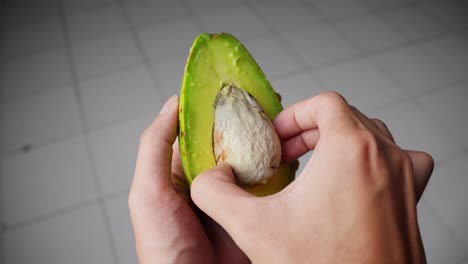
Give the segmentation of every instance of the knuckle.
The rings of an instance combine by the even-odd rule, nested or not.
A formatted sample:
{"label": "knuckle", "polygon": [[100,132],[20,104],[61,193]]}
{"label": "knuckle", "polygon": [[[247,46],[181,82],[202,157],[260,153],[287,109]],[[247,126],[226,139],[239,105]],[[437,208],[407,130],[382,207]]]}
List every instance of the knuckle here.
{"label": "knuckle", "polygon": [[341,96],[338,92],[334,91],[328,91],[330,92],[326,92],[319,94],[320,101],[321,100],[324,104],[331,105],[341,105],[346,102],[343,96]]}
{"label": "knuckle", "polygon": [[321,109],[334,113],[343,113],[347,112],[352,111],[345,99],[338,93],[333,91],[331,92],[327,92],[319,94],[317,100],[318,100],[318,104],[321,105]]}
{"label": "knuckle", "polygon": [[360,130],[348,137],[348,143],[351,148],[354,152],[356,158],[363,159],[367,160],[374,159],[380,156],[379,146],[378,141],[375,135],[371,132],[367,130]]}
{"label": "knuckle", "polygon": [[412,161],[408,153],[401,149],[398,149],[399,157],[400,162],[401,162],[404,167],[412,167]]}
{"label": "knuckle", "polygon": [[380,119],[376,118],[372,118],[372,121],[376,123],[381,125],[385,125],[385,123]]}
{"label": "knuckle", "polygon": [[377,118],[373,118],[372,121],[378,126],[385,129],[388,129],[386,123],[382,121],[383,120]]}
{"label": "knuckle", "polygon": [[195,203],[199,202],[202,195],[205,189],[207,189],[206,184],[210,184],[208,183],[210,182],[205,179],[206,175],[205,173],[202,173],[198,175],[193,179],[190,190],[190,194],[192,199]]}

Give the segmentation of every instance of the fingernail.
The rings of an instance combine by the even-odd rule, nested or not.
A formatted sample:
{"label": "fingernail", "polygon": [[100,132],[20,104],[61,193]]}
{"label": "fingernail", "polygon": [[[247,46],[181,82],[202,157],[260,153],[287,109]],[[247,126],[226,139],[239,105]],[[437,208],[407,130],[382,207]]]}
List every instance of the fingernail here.
{"label": "fingernail", "polygon": [[168,99],[161,109],[160,114],[164,114],[169,112],[177,105],[178,97],[177,95],[173,95]]}

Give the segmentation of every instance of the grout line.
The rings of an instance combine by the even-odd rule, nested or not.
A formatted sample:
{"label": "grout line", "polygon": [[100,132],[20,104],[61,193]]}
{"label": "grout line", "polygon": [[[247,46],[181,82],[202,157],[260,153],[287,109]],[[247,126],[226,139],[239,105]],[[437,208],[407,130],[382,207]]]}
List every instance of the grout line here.
{"label": "grout line", "polygon": [[92,199],[90,200],[84,201],[68,207],[56,210],[52,212],[42,215],[38,216],[12,224],[8,225],[6,225],[6,228],[4,232],[6,233],[34,224],[47,221],[48,220],[52,218],[66,214],[76,210],[84,208],[95,204],[98,203],[98,199]]}
{"label": "grout line", "polygon": [[243,1],[243,3],[254,15],[254,16],[262,22],[273,37],[279,41],[280,45],[284,47],[296,62],[300,63],[302,67],[301,66],[302,70],[306,70],[308,69],[308,65],[307,64],[303,59],[289,44],[274,27],[274,26],[269,23],[265,18],[265,17],[260,14],[255,6],[249,1]]}
{"label": "grout line", "polygon": [[75,15],[81,13],[85,13],[92,10],[97,9],[102,9],[105,7],[113,5],[114,1],[113,0],[109,0],[111,1],[105,2],[105,1],[101,3],[95,3],[91,4],[88,6],[76,8],[75,10],[68,10],[65,8],[65,4],[63,7],[64,15],[66,16],[70,16]]}
{"label": "grout line", "polygon": [[93,128],[89,128],[86,132],[75,133],[71,133],[63,136],[48,140],[41,141],[34,144],[28,144],[25,151],[23,146],[21,147],[5,151],[1,153],[4,157],[11,156],[20,155],[26,151],[30,151],[65,141],[74,138],[82,136],[90,135],[96,132],[107,129],[113,126],[125,124],[132,121],[132,120],[146,118],[144,117],[154,116],[155,113],[151,112],[145,113],[140,113],[132,115],[127,118],[121,120],[117,120],[109,122],[103,125],[100,125]]}
{"label": "grout line", "polygon": [[394,6],[380,7],[374,7],[367,2],[365,1],[360,1],[360,3],[361,3],[365,6],[373,13],[378,14],[387,12],[391,12],[396,10],[410,7],[414,6],[418,3],[415,1],[411,1],[403,3],[400,3]]}
{"label": "grout line", "polygon": [[130,16],[123,3],[122,0],[116,0],[117,7],[120,11],[123,16],[124,21],[128,28],[132,37],[139,54],[142,59],[143,63],[145,69],[149,75],[153,84],[153,86],[158,95],[158,98],[162,104],[163,103],[162,96],[164,94],[162,90],[159,86],[155,76],[152,72],[152,68],[151,61],[150,57],[146,53],[144,47],[143,42],[139,36],[138,31],[136,27],[132,22]]}
{"label": "grout line", "polygon": [[464,264],[468,263],[468,254],[466,257],[462,258],[460,262],[456,263],[457,264]]}
{"label": "grout line", "polygon": [[[20,53],[15,52],[14,54],[6,55],[2,54],[1,57],[2,60],[7,61],[15,60],[30,57],[36,54],[44,53],[49,51],[53,51],[59,49],[63,47],[63,43],[58,43],[58,42],[45,47],[37,47],[30,50],[24,51]],[[61,42],[63,41],[58,41]]]}
{"label": "grout line", "polygon": [[442,229],[448,233],[451,238],[455,240],[459,245],[465,249],[465,251],[468,251],[468,245],[467,245],[458,237],[458,233],[449,226],[444,220],[436,209],[426,200],[425,205],[429,213],[434,217],[435,221],[439,223],[442,227]]}
{"label": "grout line", "polygon": [[[446,83],[440,86],[436,86],[428,90],[421,93],[415,94],[410,93],[401,87],[401,84],[390,75],[369,57],[405,47],[409,47],[414,45],[441,38],[454,33],[458,33],[458,31],[448,30],[442,33],[413,40],[405,40],[402,44],[378,50],[377,51],[365,52],[351,41],[339,30],[318,10],[310,3],[306,1],[301,1],[305,6],[309,7],[310,11],[317,13],[320,19],[325,25],[329,25],[338,32],[338,34],[350,43],[353,47],[357,48],[360,54],[353,56],[311,67],[306,63],[282,37],[274,28],[258,11],[255,6],[248,2],[245,3],[259,19],[263,22],[276,38],[280,40],[284,46],[286,46],[299,62],[302,64],[306,71],[312,74],[316,73],[318,69],[329,67],[342,63],[349,62],[361,58],[369,60],[374,65],[378,68],[378,70],[402,92],[404,96],[400,99],[389,102],[377,107],[367,110],[370,112],[374,112],[408,101],[412,101],[413,102],[434,121],[435,125],[447,132],[445,127],[438,122],[430,113],[417,102],[417,98],[429,93],[447,86],[452,86],[465,80],[456,79],[452,82]],[[322,79],[317,76],[317,79],[322,87],[330,88],[324,83]],[[443,162],[450,157],[460,155],[458,151],[452,155],[437,162],[438,163]],[[382,23],[383,23],[393,29],[396,28],[382,19]],[[376,15],[375,10],[371,9],[371,11],[366,14]],[[377,14],[385,12],[389,10],[389,9],[381,9]],[[452,135],[450,138],[455,144],[457,141]],[[412,3],[409,5],[405,5],[405,7],[414,5],[416,3]],[[400,6],[400,7],[390,9],[394,10],[404,7]],[[465,151],[465,147],[461,150]]]}
{"label": "grout line", "polygon": [[[300,55],[286,40],[274,27],[274,26],[267,21],[258,11],[255,6],[251,4],[251,2],[246,3],[246,4],[258,19],[262,20],[262,21],[272,33],[275,38],[285,47],[294,59],[302,65],[302,70],[311,74],[314,74],[318,68],[322,68],[357,59],[362,57],[362,53],[357,48],[358,54],[331,62],[324,63],[317,65],[313,67],[309,66],[305,60]],[[315,13],[318,15],[321,25],[328,25],[326,18],[317,10],[307,2],[303,1],[298,1],[308,8],[311,13]],[[320,86],[322,87],[329,88],[321,79],[316,76]],[[352,42],[348,41],[354,48],[355,46]],[[297,32],[308,30],[305,28]],[[336,32],[341,35],[342,35],[340,31]]]}
{"label": "grout line", "polygon": [[[5,226],[4,213],[4,197],[3,192],[4,184],[3,163],[4,162],[0,162],[0,263],[6,263],[5,244],[5,236],[4,234],[6,230]],[[0,50],[3,54],[4,48],[4,43],[6,27],[5,23],[6,11],[6,4],[5,0],[0,0]],[[4,117],[3,113],[5,113],[4,108],[4,104],[0,104],[0,128],[4,123]],[[4,151],[4,136],[3,129],[0,129],[0,149]],[[5,63],[3,60],[0,64],[0,82],[3,82],[3,79]],[[0,87],[0,97],[3,102],[4,95],[4,91]],[[4,157],[2,156],[2,161]]]}
{"label": "grout line", "polygon": [[61,24],[64,35],[66,52],[68,59],[72,82],[73,82],[73,88],[75,95],[75,99],[78,105],[80,118],[82,125],[82,133],[84,134],[85,146],[92,172],[96,192],[98,196],[98,204],[100,208],[101,215],[103,218],[105,229],[111,252],[114,262],[118,264],[119,262],[116,244],[110,225],[110,219],[103,199],[102,198],[102,187],[98,177],[94,154],[92,150],[92,143],[88,131],[89,129],[86,121],[83,100],[80,88],[80,83],[77,74],[76,62],[72,50],[70,33],[68,29],[69,26],[67,18],[65,14],[65,9],[63,0],[59,0],[59,13],[61,20]]}
{"label": "grout line", "polygon": [[436,168],[454,160],[467,154],[465,152],[464,150],[460,150],[442,159],[438,160],[435,161],[434,168]]}
{"label": "grout line", "polygon": [[[374,51],[367,52],[355,45],[353,45],[361,51],[364,58],[368,60],[404,94],[406,98],[392,102],[394,104],[405,101],[407,99],[416,102],[416,98],[433,91],[444,87],[445,86],[450,86],[464,80],[458,79],[444,84],[440,87],[436,86],[426,91],[420,92],[422,93],[413,94],[402,88],[402,84],[394,78],[384,69],[374,61],[371,57],[391,51],[407,47],[411,47],[423,43],[438,39],[458,33],[460,30],[450,30],[449,27],[444,27],[445,30],[440,33],[412,40],[408,40],[400,30],[386,21],[385,19],[380,19],[383,24],[399,32],[406,40],[398,45],[392,46]],[[416,3],[414,2],[406,5],[395,8],[391,8],[381,9],[377,11],[371,8],[369,14],[376,16],[378,19],[380,14],[393,10],[396,10],[409,7],[415,7]],[[344,38],[352,44],[354,43],[346,37],[346,35],[333,24],[328,21],[328,24],[332,27]],[[330,64],[333,65],[353,60],[355,58],[348,58],[338,62],[332,63]],[[315,9],[310,3],[304,1],[302,2],[312,8],[320,14],[320,11]],[[320,65],[310,71],[315,72],[317,69],[323,67]],[[433,57],[442,64],[443,62],[438,57]],[[443,127],[438,124],[437,120],[433,119],[439,127]],[[456,75],[452,69],[450,72]],[[390,102],[384,105],[390,106]],[[324,17],[321,17],[326,21],[328,20]],[[457,142],[452,137],[451,139]],[[424,50],[423,53],[427,53]],[[378,110],[378,108],[373,110]]]}
{"label": "grout line", "polygon": [[142,62],[136,62],[134,63],[128,64],[120,66],[113,68],[111,66],[111,68],[100,71],[100,73],[85,74],[84,76],[79,76],[78,74],[78,78],[82,84],[87,81],[89,81],[95,80],[106,77],[110,75],[114,75],[120,73],[128,72],[134,70],[145,67],[140,63]]}
{"label": "grout line", "polygon": [[79,209],[94,205],[99,205],[100,201],[106,202],[110,200],[124,196],[128,196],[129,189],[124,189],[126,190],[117,191],[104,195],[101,198],[97,197],[93,199],[88,200],[63,208],[59,209],[43,215],[38,216],[22,221],[10,225],[4,224],[3,228],[2,233],[6,233],[37,223],[46,221],[55,217],[67,214],[78,209]]}
{"label": "grout line", "polygon": [[[360,48],[356,45],[343,34],[340,30],[335,27],[334,23],[340,20],[330,20],[325,17],[310,3],[304,0],[302,0],[302,3],[307,6],[313,11],[317,13],[326,25],[330,26],[338,32],[340,36],[347,40],[349,43],[362,52],[362,57],[368,57],[377,55],[394,50],[400,49],[401,48],[410,47],[414,45],[423,43],[429,41],[439,39],[448,35],[455,34],[459,33],[462,30],[449,30],[447,26],[445,31],[440,33],[412,40],[407,40],[402,43],[398,45],[388,47],[373,51],[365,51]],[[379,19],[379,14],[384,12],[388,10],[394,10],[393,9],[383,9],[378,12],[372,11],[367,14],[376,15]],[[393,29],[397,30],[397,32],[401,33],[401,31],[383,19],[381,19],[382,23],[383,23]],[[333,65],[344,62],[341,60],[338,61],[325,66]],[[313,68],[313,72],[315,68],[320,68],[324,65],[319,65]],[[414,5],[415,3],[407,4],[407,6]],[[348,61],[350,59],[344,59],[344,61]],[[353,17],[349,17],[346,19],[350,19]]]}
{"label": "grout line", "polygon": [[[281,44],[288,48],[288,49],[295,59],[302,64],[306,72],[315,73],[320,69],[356,60],[357,59],[366,59],[376,66],[380,72],[400,90],[404,94],[403,98],[386,103],[376,108],[368,109],[369,112],[373,112],[404,102],[408,100],[416,101],[415,99],[423,94],[412,94],[401,88],[401,84],[390,75],[372,60],[371,60],[370,56],[384,53],[389,51],[398,49],[403,47],[410,46],[434,39],[437,39],[448,34],[454,33],[450,31],[419,39],[410,41],[406,40],[402,44],[370,52],[365,52],[351,41],[339,30],[318,10],[310,3],[304,1],[300,1],[314,13],[317,13],[324,25],[330,26],[338,32],[338,34],[346,40],[360,52],[357,55],[322,64],[312,67],[307,64],[283,38],[280,33],[276,31],[272,25],[260,14],[254,5],[246,2],[246,4],[258,18],[264,22],[269,30],[272,32],[273,36],[280,40]],[[322,79],[317,76],[317,79],[322,87],[330,89],[323,81]],[[460,81],[461,80],[454,80],[456,81],[444,84],[444,86],[451,85]],[[441,88],[443,87],[435,87],[425,92],[427,93]],[[393,26],[382,20],[382,22],[392,28],[395,28]],[[371,11],[370,14],[374,14],[374,11]],[[437,121],[436,125],[440,127]],[[385,12],[382,8],[381,12]]]}
{"label": "grout line", "polygon": [[73,132],[68,134],[57,137],[55,137],[52,139],[43,140],[39,142],[31,144],[27,144],[13,149],[9,149],[5,150],[1,153],[3,157],[21,155],[25,153],[29,152],[35,149],[55,144],[55,143],[59,143],[70,139],[82,136],[83,135],[82,131],[77,133]]}
{"label": "grout line", "polygon": [[194,20],[197,25],[197,26],[200,31],[204,31],[204,28],[199,17],[196,15],[194,11],[188,3],[189,0],[180,0],[180,1],[187,10],[190,17]]}
{"label": "grout line", "polygon": [[[90,144],[89,137],[87,136],[90,132],[89,128],[87,128],[84,116],[84,112],[80,110],[82,110],[84,106],[83,106],[79,90],[79,83],[78,78],[75,73],[76,69],[74,65],[73,55],[71,52],[71,42],[68,35],[68,37],[66,45],[67,55],[71,65],[70,66],[74,72],[72,72],[73,86],[77,100],[79,104],[80,111],[80,115],[82,123],[85,128],[83,129],[83,133],[86,139],[87,145],[87,149],[92,153]],[[33,220],[13,225],[8,227],[9,230],[18,228],[38,221],[42,221],[61,214],[67,213],[73,210],[88,206],[94,203],[94,202],[98,202],[99,204],[104,203],[105,200],[122,195],[125,193],[128,193],[128,191],[122,191],[106,195],[102,195],[97,199],[92,201],[88,201],[75,206],[69,207],[65,209],[60,210],[54,213],[50,214],[46,217],[37,218]],[[148,60],[145,65],[145,68],[148,70],[157,90],[159,90],[156,85],[157,81],[151,72],[151,59],[147,58]],[[95,167],[95,162],[94,161],[90,164],[94,164],[93,169],[95,179],[97,183],[96,187],[100,186]],[[66,18],[62,17],[62,23],[65,25],[62,25],[64,31],[67,31],[66,22]],[[105,223],[107,227],[109,224],[109,220],[106,212],[102,212],[105,216]],[[142,46],[138,46],[139,50],[143,56],[147,56]],[[283,77],[279,76],[274,79],[280,79],[292,74],[294,73],[285,73]],[[117,121],[111,124],[122,123],[132,119],[133,118],[129,118],[124,121]],[[324,66],[330,66],[338,63],[342,63],[344,61],[339,61],[335,63],[330,63],[330,65],[324,64]],[[271,25],[262,19],[267,28],[271,27]],[[198,19],[191,10],[193,18],[199,22]],[[136,38],[139,41],[137,33],[133,30],[132,34],[136,34]],[[4,256],[3,247],[2,248],[0,257]],[[106,126],[100,127],[97,130],[107,127],[111,125],[107,125]],[[112,242],[113,240],[112,233],[110,229],[106,231],[111,232]],[[38,146],[42,146],[41,143],[33,146],[35,147]],[[396,49],[401,47],[393,47],[389,49]],[[311,68],[305,64],[305,69]],[[258,14],[250,8],[256,15],[258,18]],[[422,95],[413,96],[413,100],[415,98]],[[93,155],[91,155],[90,159],[94,160]],[[116,249],[113,249],[113,254],[115,254]],[[122,3],[120,3],[122,9],[124,9]],[[277,37],[279,37],[274,33],[272,34]],[[64,11],[62,6],[61,12]],[[321,64],[318,68],[323,67]],[[426,8],[421,7],[422,10]],[[126,21],[131,24],[129,20]],[[64,16],[62,12],[61,16]],[[288,44],[286,46],[290,48]],[[114,258],[118,258],[115,255]],[[348,58],[346,61],[351,59]],[[418,40],[416,43],[420,42]],[[4,1],[1,2],[4,4]],[[381,53],[382,51],[377,52]],[[302,72],[304,69],[301,69]],[[427,92],[435,90],[435,89],[432,90]],[[299,68],[297,71],[299,72]]]}
{"label": "grout line", "polygon": [[439,24],[443,26],[445,29],[449,30],[453,30],[453,27],[448,23],[435,14],[429,7],[421,2],[418,2],[414,4],[417,5],[420,9],[423,12],[428,15],[428,16]]}
{"label": "grout line", "polygon": [[72,86],[72,81],[68,81],[62,84],[56,85],[55,85],[48,87],[43,87],[38,89],[34,89],[33,91],[17,95],[9,96],[0,100],[0,105],[6,105],[8,104],[17,102],[31,97],[38,96],[45,93],[45,94],[57,91],[61,89],[63,89],[68,86]]}

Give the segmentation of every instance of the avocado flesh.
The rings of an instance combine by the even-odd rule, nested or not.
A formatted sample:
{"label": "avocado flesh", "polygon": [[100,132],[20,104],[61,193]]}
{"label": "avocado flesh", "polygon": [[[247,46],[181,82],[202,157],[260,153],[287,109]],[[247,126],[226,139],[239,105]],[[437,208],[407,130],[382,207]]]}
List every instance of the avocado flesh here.
{"label": "avocado flesh", "polygon": [[[212,134],[214,115],[213,108],[216,97],[220,89],[226,85],[231,83],[245,90],[255,98],[263,109],[266,115],[272,120],[283,109],[280,102],[266,77],[255,61],[242,44],[231,35],[226,33],[212,34],[202,33],[194,41],[188,58],[181,87],[179,117],[179,145],[184,171],[189,183],[200,173],[216,166],[215,157],[213,151],[213,143]],[[294,171],[291,165],[281,164],[274,176],[265,183],[260,183],[245,189],[249,192],[258,196],[270,195],[279,191],[289,184],[294,178]]]}

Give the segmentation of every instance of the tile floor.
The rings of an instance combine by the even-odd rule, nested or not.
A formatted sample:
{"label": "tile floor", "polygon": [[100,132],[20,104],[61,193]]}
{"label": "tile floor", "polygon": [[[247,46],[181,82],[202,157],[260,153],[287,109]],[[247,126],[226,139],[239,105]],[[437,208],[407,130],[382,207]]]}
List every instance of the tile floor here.
{"label": "tile floor", "polygon": [[468,120],[468,17],[468,6],[465,1],[369,0],[179,0],[175,1],[127,0],[5,0],[0,13],[2,29],[0,81],[1,133],[1,263],[136,263],[126,199],[132,176],[139,134],[157,112],[165,99],[178,92],[185,58],[192,41],[200,31],[227,31],[235,34],[253,54],[287,105],[327,90],[337,90],[368,115],[385,120],[399,143],[406,148],[426,150],[434,156],[437,163],[433,177],[419,205],[420,223],[429,263],[468,263]]}

